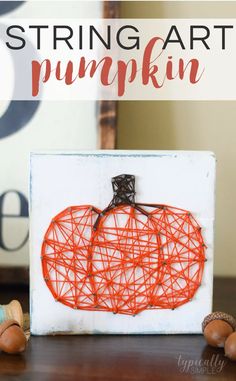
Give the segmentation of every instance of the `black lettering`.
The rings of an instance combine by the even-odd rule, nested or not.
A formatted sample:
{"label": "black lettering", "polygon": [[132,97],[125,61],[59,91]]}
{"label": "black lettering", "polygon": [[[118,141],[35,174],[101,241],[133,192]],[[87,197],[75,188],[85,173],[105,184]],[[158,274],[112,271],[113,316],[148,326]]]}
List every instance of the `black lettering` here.
{"label": "black lettering", "polygon": [[47,25],[29,25],[29,28],[32,29],[36,29],[37,33],[37,47],[36,45],[37,50],[40,50],[41,48],[41,30],[43,29],[47,29],[50,27]]}
{"label": "black lettering", "polygon": [[[69,41],[73,36],[73,29],[71,27],[67,26],[54,26],[53,29],[54,34],[53,41],[53,49],[56,50],[57,48],[57,42],[60,41],[65,41],[69,49],[73,50],[73,48]],[[57,31],[61,29],[65,29],[69,31],[69,36],[65,37],[58,37],[57,35]]]}
{"label": "black lettering", "polygon": [[93,35],[95,34],[99,39],[102,43],[105,48],[107,49],[111,49],[111,27],[109,24],[107,27],[107,37],[106,42],[100,34],[96,29],[94,26],[90,26],[90,49],[92,50],[94,45],[93,44],[93,39],[94,41]]}
{"label": "black lettering", "polygon": [[[172,25],[165,41],[163,46],[163,50],[166,49],[167,45],[170,43],[176,43],[180,44],[181,47],[184,51],[185,49],[185,47],[178,30],[176,26],[174,25]],[[172,33],[174,33],[176,37],[176,38],[171,39],[172,37]]]}
{"label": "black lettering", "polygon": [[133,45],[128,46],[123,44],[121,41],[121,33],[124,31],[122,30],[131,29],[134,31],[138,33],[139,31],[137,28],[131,25],[126,25],[122,27],[121,27],[118,32],[117,35],[117,42],[120,48],[127,50],[131,50],[136,48],[138,50],[140,47],[140,40],[138,36],[134,37],[130,36],[129,35],[128,40],[132,41],[133,40],[135,41]]}
{"label": "black lettering", "polygon": [[8,42],[6,42],[6,46],[10,49],[15,50],[19,50],[24,48],[26,44],[25,39],[17,35],[11,33],[12,30],[14,29],[18,29],[22,32],[24,33],[25,31],[23,27],[19,25],[12,25],[8,27],[6,31],[7,36],[11,38],[16,40],[21,41],[21,44],[17,46],[14,46],[12,45]]}
{"label": "black lettering", "polygon": [[217,25],[213,27],[216,29],[221,29],[222,31],[222,50],[225,50],[226,44],[226,29],[232,29],[234,28],[233,25],[221,25],[217,26]]}
{"label": "black lettering", "polygon": [[[201,41],[208,50],[210,49],[209,45],[204,41],[208,39],[210,35],[210,31],[208,27],[200,25],[190,26],[190,49],[193,49],[194,47],[194,41]],[[204,36],[200,37],[199,36],[197,37],[194,36],[194,31],[201,29],[205,31],[207,33]]]}

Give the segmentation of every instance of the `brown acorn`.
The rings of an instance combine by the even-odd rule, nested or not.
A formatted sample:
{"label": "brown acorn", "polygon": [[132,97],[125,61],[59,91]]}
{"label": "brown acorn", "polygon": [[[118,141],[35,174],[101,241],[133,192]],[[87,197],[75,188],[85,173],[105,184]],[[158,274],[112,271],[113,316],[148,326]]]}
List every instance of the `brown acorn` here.
{"label": "brown acorn", "polygon": [[22,329],[17,321],[13,320],[7,320],[0,324],[0,350],[7,353],[14,354],[23,352],[25,350],[27,343],[26,337]]}
{"label": "brown acorn", "polygon": [[202,324],[202,329],[205,338],[208,344],[214,347],[224,347],[225,342],[229,335],[233,333],[236,327],[236,322],[234,318],[230,315],[223,312],[215,312],[206,316]]}
{"label": "brown acorn", "polygon": [[228,336],[228,337],[225,342],[225,356],[234,361],[236,361],[236,332],[235,332]]}

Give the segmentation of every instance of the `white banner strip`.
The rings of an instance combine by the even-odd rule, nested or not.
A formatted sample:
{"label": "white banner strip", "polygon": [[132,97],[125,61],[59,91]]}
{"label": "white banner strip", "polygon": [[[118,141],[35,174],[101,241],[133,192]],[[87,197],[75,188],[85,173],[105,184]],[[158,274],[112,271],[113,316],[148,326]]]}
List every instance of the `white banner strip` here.
{"label": "white banner strip", "polygon": [[236,100],[236,19],[126,19],[108,20],[96,19],[87,20],[32,19],[22,20],[3,19],[0,28],[0,100],[35,100],[39,99],[52,100],[93,100],[97,99],[128,100]]}

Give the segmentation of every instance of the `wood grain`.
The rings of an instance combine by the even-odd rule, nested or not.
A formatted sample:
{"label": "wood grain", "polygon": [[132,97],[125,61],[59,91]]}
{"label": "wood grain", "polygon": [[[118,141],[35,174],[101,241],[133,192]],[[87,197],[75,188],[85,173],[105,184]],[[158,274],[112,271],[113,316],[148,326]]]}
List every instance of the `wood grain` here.
{"label": "wood grain", "polygon": [[[0,379],[4,381],[12,380],[23,381],[65,381],[69,380],[92,381],[181,381],[196,380],[207,381],[213,379],[217,381],[236,381],[236,364],[226,359],[223,354],[223,350],[218,350],[207,346],[202,335],[188,335],[160,336],[156,335],[146,336],[102,336],[79,336],[31,337],[27,351],[21,355],[8,355],[0,352]],[[234,296],[236,292],[236,278],[228,279],[218,277],[215,281],[214,294],[214,310],[223,310],[232,314],[236,315],[236,304]],[[195,375],[188,373],[181,373],[178,364],[180,354],[184,360],[210,360],[212,356],[219,354],[219,359],[226,362],[222,372],[212,375],[207,374]],[[0,290],[1,303],[7,303],[12,298],[19,298],[26,309],[28,302],[28,290],[24,288],[10,288]]]}
{"label": "wood grain", "polygon": [[99,127],[99,148],[104,149],[115,149],[116,147],[117,131],[117,101],[101,101],[100,104]]}
{"label": "wood grain", "polygon": [[118,18],[120,13],[120,6],[119,1],[104,1],[103,10],[104,8],[104,18]]}
{"label": "wood grain", "polygon": [[[99,148],[104,149],[116,149],[117,131],[117,101],[100,101],[99,104]],[[119,17],[119,10],[120,6],[119,1],[104,1],[104,9],[103,13],[105,18],[110,18],[110,19]]]}

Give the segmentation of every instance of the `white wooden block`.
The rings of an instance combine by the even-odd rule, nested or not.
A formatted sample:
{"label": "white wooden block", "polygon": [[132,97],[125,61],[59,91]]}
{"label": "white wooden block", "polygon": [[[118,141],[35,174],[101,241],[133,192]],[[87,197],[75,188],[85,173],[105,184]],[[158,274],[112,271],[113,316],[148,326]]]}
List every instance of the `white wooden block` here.
{"label": "white wooden block", "polygon": [[[40,335],[57,333],[82,334],[106,333],[110,334],[197,333],[201,333],[201,323],[206,314],[210,313],[212,308],[213,264],[213,237],[215,190],[215,156],[210,152],[164,151],[102,151],[86,152],[82,151],[73,153],[31,153],[30,207],[30,291],[31,313],[31,330],[32,334]],[[76,310],[55,301],[43,277],[41,259],[41,248],[45,233],[53,217],[68,207],[76,205],[93,205],[101,210],[107,206],[112,198],[111,178],[124,173],[131,174],[136,177],[136,201],[145,203],[166,204],[190,211],[201,226],[204,240],[207,247],[206,252],[207,261],[204,268],[202,283],[192,300],[173,310],[167,309],[157,309],[145,310],[139,313],[135,317],[124,314],[115,314],[111,312]]]}

